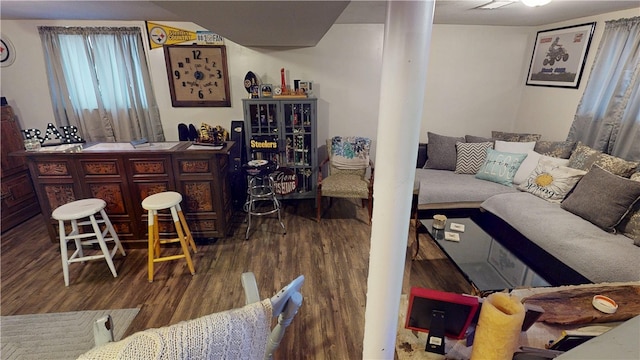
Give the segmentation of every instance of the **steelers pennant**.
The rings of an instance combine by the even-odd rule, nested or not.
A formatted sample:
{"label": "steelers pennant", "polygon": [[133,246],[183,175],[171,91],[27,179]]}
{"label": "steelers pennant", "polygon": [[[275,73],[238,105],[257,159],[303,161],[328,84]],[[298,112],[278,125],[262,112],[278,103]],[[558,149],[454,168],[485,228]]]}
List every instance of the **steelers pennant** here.
{"label": "steelers pennant", "polygon": [[167,26],[147,21],[146,24],[150,48],[153,49],[160,47],[164,45],[169,45],[186,42],[195,42],[197,39],[197,32]]}

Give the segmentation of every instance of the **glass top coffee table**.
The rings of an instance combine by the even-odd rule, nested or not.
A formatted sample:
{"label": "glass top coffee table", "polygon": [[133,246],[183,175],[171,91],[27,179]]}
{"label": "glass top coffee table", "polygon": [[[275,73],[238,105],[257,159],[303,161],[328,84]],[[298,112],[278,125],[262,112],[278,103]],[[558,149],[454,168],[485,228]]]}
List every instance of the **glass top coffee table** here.
{"label": "glass top coffee table", "polygon": [[[524,262],[519,259],[488,234],[476,223],[470,218],[448,218],[444,229],[433,229],[433,219],[420,220],[429,235],[449,258],[467,278],[473,286],[481,292],[490,291],[498,291],[525,286],[537,287],[542,286],[550,286],[550,284],[528,267]],[[457,225],[464,227],[463,231],[451,229]]]}

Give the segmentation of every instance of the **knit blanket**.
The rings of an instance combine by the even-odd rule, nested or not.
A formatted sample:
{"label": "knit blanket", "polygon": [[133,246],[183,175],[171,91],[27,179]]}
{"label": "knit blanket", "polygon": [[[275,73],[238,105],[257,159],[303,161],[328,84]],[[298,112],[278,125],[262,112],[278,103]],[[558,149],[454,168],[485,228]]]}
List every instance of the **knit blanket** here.
{"label": "knit blanket", "polygon": [[332,165],[339,169],[365,169],[369,164],[369,157],[371,140],[363,137],[344,137],[336,136],[332,138],[331,147],[331,161]]}
{"label": "knit blanket", "polygon": [[138,332],[120,341],[105,344],[95,348],[80,356],[79,359],[92,359],[96,360],[107,359],[142,359],[146,360],[155,359],[171,360],[176,359],[236,359],[240,360],[249,359],[263,359],[265,355],[267,339],[271,330],[272,307],[269,298],[259,302],[253,303],[237,309],[216,313],[192,320],[181,322],[170,326]]}

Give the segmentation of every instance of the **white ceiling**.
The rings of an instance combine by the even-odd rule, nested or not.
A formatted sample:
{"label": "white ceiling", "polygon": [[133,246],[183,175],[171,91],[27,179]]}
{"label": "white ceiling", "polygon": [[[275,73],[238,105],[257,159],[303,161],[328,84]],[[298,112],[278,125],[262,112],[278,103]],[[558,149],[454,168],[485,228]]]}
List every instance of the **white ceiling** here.
{"label": "white ceiling", "polygon": [[[307,0],[255,1],[236,0],[232,1],[207,0],[193,1],[139,1],[135,0],[115,1],[82,0],[58,1],[2,0],[0,4],[0,19],[51,19],[74,20],[113,20],[186,21],[195,23],[204,28],[215,32],[232,41],[245,46],[266,47],[296,47],[315,46],[333,24],[366,23],[384,23],[386,14],[386,0],[367,1],[363,0],[345,1],[334,0],[320,1]],[[530,8],[517,1],[498,10],[482,10],[474,8],[491,0],[436,0],[434,24],[447,24],[517,26],[538,26],[616,11],[636,8],[640,17],[640,0],[614,0],[554,0],[544,7]]]}

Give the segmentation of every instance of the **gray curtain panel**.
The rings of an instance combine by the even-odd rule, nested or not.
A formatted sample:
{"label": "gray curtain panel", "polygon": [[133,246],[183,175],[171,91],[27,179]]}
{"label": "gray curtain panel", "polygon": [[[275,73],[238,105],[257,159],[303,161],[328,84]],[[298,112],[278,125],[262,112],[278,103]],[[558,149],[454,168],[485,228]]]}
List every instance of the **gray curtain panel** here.
{"label": "gray curtain panel", "polygon": [[571,141],[580,141],[593,148],[615,156],[631,160],[640,160],[640,90],[640,17],[606,22],[604,31],[585,91],[579,105],[567,139]]}
{"label": "gray curtain panel", "polygon": [[43,46],[55,118],[58,126],[71,125],[76,126],[85,140],[100,142],[126,142],[142,138],[152,141],[164,141],[164,135],[147,65],[141,34],[140,27],[38,27]]}

